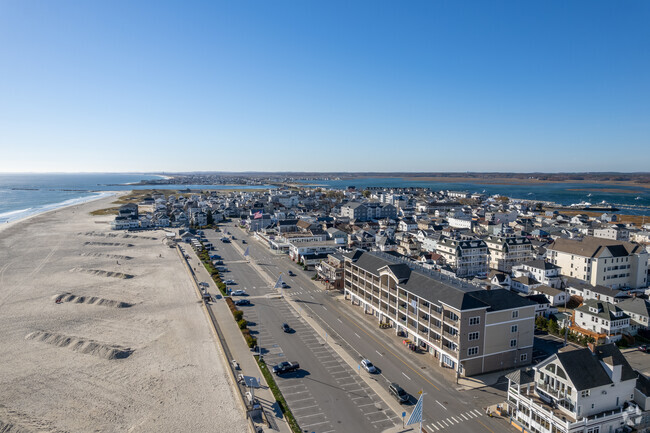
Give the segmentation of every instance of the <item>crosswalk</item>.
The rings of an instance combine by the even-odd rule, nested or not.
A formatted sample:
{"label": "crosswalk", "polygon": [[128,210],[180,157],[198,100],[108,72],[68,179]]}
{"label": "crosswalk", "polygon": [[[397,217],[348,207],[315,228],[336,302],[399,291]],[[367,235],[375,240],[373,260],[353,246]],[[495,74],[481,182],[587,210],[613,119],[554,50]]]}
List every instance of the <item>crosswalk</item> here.
{"label": "crosswalk", "polygon": [[483,416],[483,413],[475,409],[470,410],[470,411],[452,416],[447,418],[434,421],[424,419],[424,426],[427,432],[429,433],[445,429],[452,427],[457,424],[467,421],[473,418],[477,418]]}

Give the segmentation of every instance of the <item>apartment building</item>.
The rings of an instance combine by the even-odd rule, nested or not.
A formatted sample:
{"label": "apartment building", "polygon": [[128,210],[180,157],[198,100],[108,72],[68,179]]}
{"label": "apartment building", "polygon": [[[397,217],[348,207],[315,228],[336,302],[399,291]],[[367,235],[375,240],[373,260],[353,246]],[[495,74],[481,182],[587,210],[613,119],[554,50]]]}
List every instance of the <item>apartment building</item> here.
{"label": "apartment building", "polygon": [[567,347],[538,364],[532,371],[516,371],[507,375],[508,381],[508,393],[507,408],[513,425],[520,430],[541,433],[610,433],[630,431],[627,426],[639,425],[645,414],[635,401],[637,375],[615,344],[608,344],[578,349]]}
{"label": "apartment building", "polygon": [[483,290],[462,280],[426,269],[401,257],[385,253],[357,250],[345,255],[344,274],[344,290],[345,298],[368,314],[373,314],[379,323],[387,323],[398,333],[404,335],[420,348],[430,353],[434,362],[444,367],[451,368],[462,375],[469,376],[526,365],[531,362],[533,341],[535,303],[504,289]]}
{"label": "apartment building", "polygon": [[487,274],[488,268],[488,252],[487,245],[481,240],[463,240],[448,238],[442,238],[437,244],[437,248],[436,252],[443,256],[446,263],[455,271],[457,276],[463,277]]}
{"label": "apartment building", "polygon": [[532,243],[528,238],[519,236],[496,236],[492,235],[485,238],[484,240],[489,250],[489,268],[504,272],[511,272],[512,267],[534,259],[534,255]]}
{"label": "apartment building", "polygon": [[341,206],[340,215],[343,217],[347,217],[352,220],[365,221],[375,219],[385,219],[383,218],[393,219],[397,219],[397,208],[391,204],[374,202],[349,202]]}
{"label": "apartment building", "polygon": [[582,241],[559,238],[547,247],[547,257],[549,261],[561,268],[561,275],[577,278],[589,282],[592,286],[601,285],[613,288],[637,288],[648,287],[648,254],[642,246],[632,243],[593,237],[585,237]]}

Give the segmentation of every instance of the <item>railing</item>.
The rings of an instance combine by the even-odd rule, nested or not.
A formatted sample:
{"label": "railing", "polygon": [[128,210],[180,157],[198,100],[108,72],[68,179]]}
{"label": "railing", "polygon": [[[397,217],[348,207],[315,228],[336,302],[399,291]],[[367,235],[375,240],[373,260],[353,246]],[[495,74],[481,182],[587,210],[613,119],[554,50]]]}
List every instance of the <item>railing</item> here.
{"label": "railing", "polygon": [[447,338],[452,339],[452,340],[457,342],[459,338],[459,335],[457,334],[452,334],[447,331],[444,331],[443,329],[443,335]]}

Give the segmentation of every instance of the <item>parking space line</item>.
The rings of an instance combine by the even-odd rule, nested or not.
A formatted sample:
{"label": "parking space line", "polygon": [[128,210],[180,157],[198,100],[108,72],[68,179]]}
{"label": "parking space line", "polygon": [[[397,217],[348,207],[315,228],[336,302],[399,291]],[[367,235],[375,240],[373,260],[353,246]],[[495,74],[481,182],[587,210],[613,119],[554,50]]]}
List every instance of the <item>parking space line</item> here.
{"label": "parking space line", "polygon": [[324,416],[326,417],[324,413],[322,412],[318,412],[320,413],[304,415],[300,415],[297,417],[301,418],[305,418],[317,416]]}
{"label": "parking space line", "polygon": [[465,420],[469,420],[468,419],[464,414],[460,414],[460,416],[462,416]]}
{"label": "parking space line", "polygon": [[303,425],[302,427],[306,428],[311,427],[317,425],[325,424],[329,422],[330,421],[322,421],[324,422],[312,423],[314,424]]}

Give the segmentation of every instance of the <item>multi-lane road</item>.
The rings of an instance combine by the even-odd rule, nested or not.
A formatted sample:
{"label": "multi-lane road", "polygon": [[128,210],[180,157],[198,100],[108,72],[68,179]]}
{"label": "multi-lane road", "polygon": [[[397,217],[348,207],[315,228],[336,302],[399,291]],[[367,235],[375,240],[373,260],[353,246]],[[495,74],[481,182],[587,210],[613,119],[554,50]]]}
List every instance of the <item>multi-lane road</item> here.
{"label": "multi-lane road", "polygon": [[[383,400],[390,399],[387,390],[389,382],[398,382],[413,398],[402,410],[409,414],[420,391],[424,392],[424,425],[427,432],[445,431],[466,432],[499,432],[507,429],[504,422],[485,416],[484,407],[505,400],[504,392],[492,387],[459,391],[450,372],[443,372],[428,354],[415,354],[402,347],[392,331],[379,329],[372,317],[364,316],[361,310],[351,306],[337,293],[323,290],[322,284],[310,280],[314,273],[304,271],[285,256],[272,253],[267,247],[237,227],[234,222],[222,227],[236,237],[235,245],[219,242],[222,233],[207,231],[206,236],[216,247],[229,271],[224,277],[236,280],[233,289],[245,289],[252,306],[241,307],[262,350],[267,363],[274,364],[283,361],[299,361],[301,370],[278,378],[278,384],[303,430],[311,432],[379,432],[391,427],[402,425],[401,413],[394,413]],[[357,361],[367,357],[380,369],[379,374],[357,373],[329,344],[334,343]],[[283,297],[269,284],[281,274],[291,288],[281,290]],[[325,331],[327,342],[303,319],[301,313],[306,313]],[[371,379],[381,385],[379,395],[366,383]],[[282,332],[281,325],[286,322],[294,329],[293,333]],[[250,253],[249,262],[242,255],[247,246]],[[287,276],[290,268],[296,276]]]}

